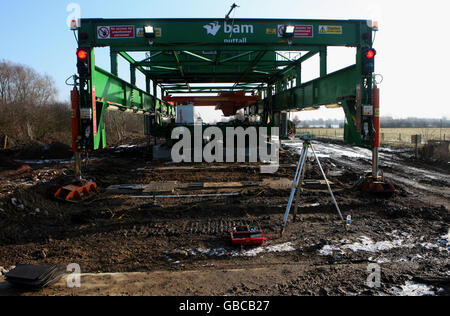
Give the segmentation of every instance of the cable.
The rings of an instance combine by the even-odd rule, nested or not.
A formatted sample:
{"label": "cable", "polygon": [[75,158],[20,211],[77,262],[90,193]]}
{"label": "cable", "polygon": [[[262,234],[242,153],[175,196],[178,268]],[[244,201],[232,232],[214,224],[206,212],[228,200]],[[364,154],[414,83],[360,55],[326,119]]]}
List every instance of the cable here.
{"label": "cable", "polygon": [[[77,78],[79,78],[75,75],[73,75],[69,77],[65,80],[65,84],[69,86],[73,86],[77,85]],[[71,79],[75,80],[74,81],[74,82],[75,83],[71,84],[67,82]]]}
{"label": "cable", "polygon": [[79,43],[78,39],[76,35],[76,31],[74,30],[73,32],[75,39],[77,43],[78,45]]}

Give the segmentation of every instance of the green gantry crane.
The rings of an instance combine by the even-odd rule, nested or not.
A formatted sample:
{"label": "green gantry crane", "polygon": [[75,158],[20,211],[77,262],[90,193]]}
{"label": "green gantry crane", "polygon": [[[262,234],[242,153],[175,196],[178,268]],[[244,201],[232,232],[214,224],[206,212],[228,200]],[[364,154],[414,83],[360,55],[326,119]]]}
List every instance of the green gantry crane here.
{"label": "green gantry crane", "polygon": [[[173,118],[176,111],[172,105],[163,101],[163,97],[174,94],[217,93],[244,91],[259,95],[262,99],[244,109],[247,117],[257,115],[267,124],[283,128],[287,124],[286,113],[321,106],[342,107],[346,117],[344,138],[348,143],[371,148],[374,152],[373,177],[378,177],[379,109],[374,93],[374,63],[376,52],[373,48],[373,33],[378,28],[369,20],[230,19],[82,19],[76,29],[78,33],[77,65],[78,69],[77,89],[80,96],[75,98],[74,151],[82,149],[96,150],[106,146],[104,114],[109,109],[139,113],[144,115],[147,129],[163,125],[163,118]],[[355,48],[355,64],[335,72],[327,73],[327,50],[330,46]],[[318,54],[320,58],[320,77],[308,82],[302,82],[302,63]],[[99,47],[110,47],[110,72],[95,65],[95,49]],[[118,78],[118,56],[129,62],[131,83]],[[136,71],[145,75],[146,85],[145,92],[136,86]],[[147,57],[137,61],[130,56],[130,52],[145,52]],[[303,52],[292,60],[279,52]],[[163,94],[158,95],[158,86]]]}

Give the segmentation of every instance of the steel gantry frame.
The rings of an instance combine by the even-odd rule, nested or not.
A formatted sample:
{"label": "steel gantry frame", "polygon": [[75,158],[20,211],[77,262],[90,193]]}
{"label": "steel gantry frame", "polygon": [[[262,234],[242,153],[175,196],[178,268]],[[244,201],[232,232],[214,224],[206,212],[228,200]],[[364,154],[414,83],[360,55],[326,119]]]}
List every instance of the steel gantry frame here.
{"label": "steel gantry frame", "polygon": [[[249,117],[259,115],[265,124],[280,126],[284,124],[282,113],[320,106],[342,106],[346,116],[345,131],[345,142],[370,147],[375,144],[374,117],[379,114],[373,110],[373,70],[368,71],[363,67],[365,49],[372,48],[373,28],[370,20],[308,20],[286,19],[237,19],[233,20],[215,19],[82,19],[78,28],[78,48],[87,52],[86,71],[79,67],[80,117],[79,148],[98,149],[106,146],[104,112],[108,109],[113,109],[145,114],[147,124],[160,125],[163,117],[173,118],[175,114],[173,107],[161,99],[165,96],[244,91],[248,94],[258,94],[262,99],[245,108],[245,115]],[[356,47],[355,64],[332,73],[327,73],[327,47]],[[320,55],[320,77],[308,82],[302,82],[302,63],[316,55]],[[96,47],[110,47],[111,69],[107,71],[95,66],[95,51]],[[125,59],[130,65],[130,83],[118,78],[118,56]],[[146,85],[145,92],[136,86],[136,70],[145,75]],[[279,52],[303,52],[298,58],[292,59]],[[136,61],[131,55],[135,52],[145,52],[147,57]],[[152,35],[144,32],[145,27],[151,27]],[[158,95],[158,86],[163,95]]]}

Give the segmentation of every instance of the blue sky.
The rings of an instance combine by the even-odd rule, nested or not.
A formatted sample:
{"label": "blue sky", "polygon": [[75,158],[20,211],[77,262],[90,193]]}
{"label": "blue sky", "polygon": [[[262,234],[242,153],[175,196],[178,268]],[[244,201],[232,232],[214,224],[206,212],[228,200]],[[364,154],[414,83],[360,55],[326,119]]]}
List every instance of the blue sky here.
{"label": "blue sky", "polygon": [[[134,1],[104,0],[80,0],[76,1],[54,0],[17,0],[3,1],[0,13],[0,58],[30,66],[53,77],[57,85],[60,100],[68,100],[69,89],[63,82],[76,71],[75,51],[76,45],[73,35],[67,28],[66,21],[68,14],[67,7],[71,2],[80,4],[82,18],[211,18],[224,17],[233,2],[240,5],[235,14],[235,18],[273,18],[366,19],[379,20],[380,27],[375,44],[377,51],[377,73],[381,73],[384,78],[382,85],[382,114],[400,117],[416,116],[427,117],[450,117],[450,105],[447,96],[447,74],[450,70],[450,64],[438,53],[438,49],[449,51],[448,30],[447,14],[449,5],[447,1],[439,0],[420,1],[392,0],[284,0],[272,1],[250,0],[221,1],[207,0],[138,0]],[[334,57],[330,52],[329,71],[334,70],[354,59],[345,51],[336,51]],[[317,117],[343,117],[341,112],[328,110],[302,114],[302,118]],[[97,65],[110,69],[106,50],[97,54]],[[429,57],[422,56],[424,48],[428,48]],[[313,64],[310,77],[314,77]]]}

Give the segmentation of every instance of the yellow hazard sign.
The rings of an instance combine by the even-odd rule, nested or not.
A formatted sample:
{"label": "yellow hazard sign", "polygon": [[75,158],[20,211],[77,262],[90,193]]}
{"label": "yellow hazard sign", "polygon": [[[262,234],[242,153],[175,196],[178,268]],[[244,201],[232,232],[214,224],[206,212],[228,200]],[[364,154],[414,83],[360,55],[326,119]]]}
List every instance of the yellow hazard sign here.
{"label": "yellow hazard sign", "polygon": [[319,25],[319,34],[335,34],[339,35],[343,34],[343,27],[341,26]]}

